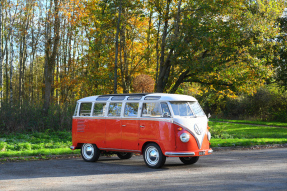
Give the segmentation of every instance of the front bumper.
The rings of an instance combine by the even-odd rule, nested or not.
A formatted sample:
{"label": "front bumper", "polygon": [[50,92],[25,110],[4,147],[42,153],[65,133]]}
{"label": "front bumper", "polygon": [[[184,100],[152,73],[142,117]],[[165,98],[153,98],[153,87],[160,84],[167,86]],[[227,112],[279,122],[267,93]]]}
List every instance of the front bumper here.
{"label": "front bumper", "polygon": [[76,147],[74,146],[70,146],[70,147],[71,150],[75,150]]}
{"label": "front bumper", "polygon": [[201,156],[208,155],[212,153],[214,151],[211,149],[207,150],[201,150],[194,152],[165,152],[165,156],[174,157],[186,157]]}

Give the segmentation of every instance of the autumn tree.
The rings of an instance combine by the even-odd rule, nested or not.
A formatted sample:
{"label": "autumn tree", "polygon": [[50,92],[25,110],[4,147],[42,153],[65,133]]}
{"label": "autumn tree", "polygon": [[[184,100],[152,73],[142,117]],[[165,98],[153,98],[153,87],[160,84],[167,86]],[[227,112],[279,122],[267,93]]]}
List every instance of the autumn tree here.
{"label": "autumn tree", "polygon": [[183,1],[175,1],[167,0],[164,6],[160,6],[164,21],[161,39],[161,45],[159,77],[156,92],[169,92],[174,93],[178,89],[179,85],[185,82],[196,82],[208,86],[213,85],[217,90],[226,89],[231,90],[228,92],[248,91],[255,86],[262,84],[272,74],[271,70],[270,59],[272,56],[272,47],[275,43],[269,40],[278,34],[279,28],[273,27],[276,19],[282,11],[282,2],[278,1],[258,1],[254,2],[238,1]]}
{"label": "autumn tree", "polygon": [[154,85],[155,83],[151,76],[145,74],[141,74],[141,75],[136,76],[133,82],[133,86],[134,92],[145,93],[152,93],[154,90]]}

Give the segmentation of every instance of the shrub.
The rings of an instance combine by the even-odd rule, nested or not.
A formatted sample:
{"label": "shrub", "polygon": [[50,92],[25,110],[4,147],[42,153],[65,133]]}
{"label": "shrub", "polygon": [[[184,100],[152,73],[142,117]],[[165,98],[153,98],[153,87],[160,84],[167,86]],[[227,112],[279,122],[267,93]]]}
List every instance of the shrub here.
{"label": "shrub", "polygon": [[72,124],[72,117],[75,105],[71,104],[51,105],[47,114],[43,112],[43,107],[42,103],[35,103],[31,104],[27,101],[22,104],[17,103],[12,106],[7,103],[2,103],[0,110],[0,133],[23,132],[23,131],[28,132],[47,132],[47,130],[52,131],[70,131]]}
{"label": "shrub", "polygon": [[274,86],[267,86],[258,89],[256,93],[252,95],[240,95],[237,99],[226,98],[220,103],[210,103],[210,99],[202,97],[197,97],[206,113],[211,113],[213,118],[214,117],[229,119],[242,119],[251,120],[270,121],[287,122],[287,92],[282,92],[278,87]]}
{"label": "shrub", "polygon": [[3,151],[7,150],[6,149],[7,143],[5,142],[1,142],[0,140],[0,152]]}

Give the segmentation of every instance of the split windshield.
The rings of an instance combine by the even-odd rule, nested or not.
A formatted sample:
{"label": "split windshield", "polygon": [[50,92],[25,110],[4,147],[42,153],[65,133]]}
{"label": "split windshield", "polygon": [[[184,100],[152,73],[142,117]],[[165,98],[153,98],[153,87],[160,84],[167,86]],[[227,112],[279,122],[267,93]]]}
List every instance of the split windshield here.
{"label": "split windshield", "polygon": [[174,115],[179,116],[192,116],[190,117],[197,116],[203,116],[205,115],[198,102],[170,102]]}

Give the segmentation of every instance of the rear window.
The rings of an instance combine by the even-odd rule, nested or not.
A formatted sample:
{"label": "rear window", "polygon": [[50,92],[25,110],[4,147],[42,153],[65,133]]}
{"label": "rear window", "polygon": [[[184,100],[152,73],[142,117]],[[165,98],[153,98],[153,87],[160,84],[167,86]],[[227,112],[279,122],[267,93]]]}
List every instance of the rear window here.
{"label": "rear window", "polygon": [[77,116],[79,103],[77,103],[75,108],[74,115],[75,116]]}

